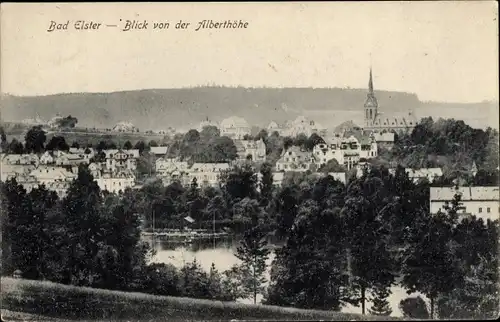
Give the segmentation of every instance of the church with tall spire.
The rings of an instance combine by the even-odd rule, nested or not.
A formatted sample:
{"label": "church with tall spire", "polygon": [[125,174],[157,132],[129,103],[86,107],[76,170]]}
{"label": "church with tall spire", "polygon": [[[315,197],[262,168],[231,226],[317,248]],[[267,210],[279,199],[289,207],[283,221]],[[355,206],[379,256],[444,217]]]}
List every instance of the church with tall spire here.
{"label": "church with tall spire", "polygon": [[378,132],[394,132],[398,133],[405,132],[411,132],[417,123],[417,120],[411,111],[409,111],[400,115],[385,115],[379,111],[379,105],[374,92],[372,68],[370,66],[367,97],[364,104],[364,125],[363,130]]}

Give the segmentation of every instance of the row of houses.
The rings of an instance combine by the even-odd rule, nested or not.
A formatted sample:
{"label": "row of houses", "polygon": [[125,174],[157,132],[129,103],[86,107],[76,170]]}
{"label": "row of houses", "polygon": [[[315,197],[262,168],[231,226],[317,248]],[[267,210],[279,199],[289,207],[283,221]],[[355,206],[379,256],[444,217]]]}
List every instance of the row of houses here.
{"label": "row of houses", "polygon": [[[268,133],[278,132],[282,136],[289,136],[294,137],[300,134],[305,134],[307,137],[314,133],[322,136],[327,134],[327,129],[323,126],[313,120],[309,120],[303,116],[298,116],[295,120],[286,122],[286,123],[279,125],[276,121],[271,121],[267,128]],[[222,136],[227,136],[233,139],[244,139],[244,137],[252,133],[252,128],[246,120],[237,116],[232,116],[223,120],[219,123],[210,121],[208,119],[200,123],[198,130],[200,131],[207,126],[214,126],[218,128]]]}
{"label": "row of houses", "polygon": [[72,148],[68,152],[58,151],[47,151],[41,154],[0,155],[0,179],[4,182],[14,177],[17,182],[23,185],[27,192],[43,184],[48,189],[56,192],[60,197],[64,197],[72,181],[77,177],[79,164],[88,164],[89,168],[101,190],[106,190],[110,192],[116,192],[123,191],[127,188],[132,188],[136,186],[135,172],[139,155],[139,150],[135,149],[126,150],[122,149],[111,149],[102,151],[102,157],[97,161],[91,162],[93,158],[97,156],[98,152],[90,148],[80,149]]}
{"label": "row of houses", "polygon": [[314,147],[312,152],[305,151],[295,146],[291,147],[282,153],[281,158],[276,162],[276,171],[312,171],[326,164],[332,160],[336,160],[338,164],[342,165],[348,170],[354,169],[360,161],[371,159],[378,156],[378,145],[374,135],[361,135],[357,137],[353,135],[347,136],[336,135],[325,140],[327,142],[318,144]]}
{"label": "row of houses", "polygon": [[[81,164],[90,164],[91,159],[95,158],[98,152],[91,148],[70,148],[69,152],[61,151],[46,151],[41,154],[4,154],[0,155],[2,164],[15,165],[33,165],[37,167],[40,165],[67,166],[78,166]],[[106,171],[111,172],[115,172],[124,168],[134,171],[137,166],[137,160],[139,157],[139,149],[109,149],[102,151],[103,159],[105,159]]]}

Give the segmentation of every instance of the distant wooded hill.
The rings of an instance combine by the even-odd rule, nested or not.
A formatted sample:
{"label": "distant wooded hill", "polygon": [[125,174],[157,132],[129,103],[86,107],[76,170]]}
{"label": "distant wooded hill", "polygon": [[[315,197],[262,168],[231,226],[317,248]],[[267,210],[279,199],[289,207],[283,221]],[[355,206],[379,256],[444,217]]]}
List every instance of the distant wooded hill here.
{"label": "distant wooded hill", "polygon": [[[3,121],[17,121],[38,116],[47,121],[58,113],[64,116],[71,115],[78,118],[78,126],[110,128],[120,121],[130,121],[142,130],[158,130],[170,127],[179,128],[189,128],[197,126],[200,122],[208,118],[212,121],[219,121],[233,115],[243,117],[252,125],[267,126],[271,120],[283,122],[303,114],[329,128],[333,128],[348,119],[362,125],[363,106],[366,95],[366,89],[312,88],[241,88],[213,87],[197,87],[180,89],[159,89],[128,91],[108,93],[77,93],[24,97],[8,95],[2,95],[1,104],[1,112]],[[488,102],[473,104],[421,103],[416,94],[402,92],[376,91],[382,113],[386,114],[411,109],[420,117],[450,108],[475,117],[490,110],[493,103]],[[444,117],[454,117],[449,115],[438,115]],[[419,112],[429,110],[423,115]],[[492,117],[487,115],[486,121]]]}

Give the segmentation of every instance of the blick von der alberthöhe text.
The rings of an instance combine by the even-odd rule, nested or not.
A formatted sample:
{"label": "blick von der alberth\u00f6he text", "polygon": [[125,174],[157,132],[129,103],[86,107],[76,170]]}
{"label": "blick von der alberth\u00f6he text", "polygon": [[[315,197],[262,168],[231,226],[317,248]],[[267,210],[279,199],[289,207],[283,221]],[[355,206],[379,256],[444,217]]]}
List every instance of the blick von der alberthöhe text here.
{"label": "blick von der alberth\u00f6he text", "polygon": [[97,22],[88,20],[77,20],[72,23],[70,20],[63,22],[50,21],[50,22],[47,32],[60,31],[65,31],[71,28],[75,30],[85,30],[89,31],[96,30],[101,30],[105,28],[118,28],[122,31],[145,30],[151,29],[155,30],[176,29],[184,30],[189,29],[193,29],[197,31],[204,29],[247,29],[249,24],[247,21],[239,20],[227,20],[223,21],[205,20],[200,21],[195,24],[181,20],[180,20],[174,24],[167,21],[162,22],[160,21],[136,20],[126,20],[120,19],[120,24],[105,24],[101,22]]}

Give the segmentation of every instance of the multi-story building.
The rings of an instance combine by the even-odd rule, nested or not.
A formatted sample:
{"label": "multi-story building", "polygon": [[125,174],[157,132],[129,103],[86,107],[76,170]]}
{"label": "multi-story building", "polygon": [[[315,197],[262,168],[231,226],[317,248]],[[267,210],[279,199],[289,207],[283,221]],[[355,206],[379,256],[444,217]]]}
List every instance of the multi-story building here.
{"label": "multi-story building", "polygon": [[55,158],[51,152],[49,151],[45,151],[40,157],[40,164],[44,165],[48,165],[55,164]]}
{"label": "multi-story building", "polygon": [[31,165],[38,166],[40,162],[38,155],[32,153],[30,154],[3,154],[0,156],[2,164],[19,165]]}
{"label": "multi-story building", "polygon": [[284,131],[284,127],[279,125],[277,122],[273,121],[271,121],[267,128],[268,135],[272,135],[272,133],[277,132],[278,132],[278,134],[282,135],[283,131]]}
{"label": "multi-story building", "polygon": [[54,161],[55,165],[60,166],[77,166],[81,164],[87,164],[89,163],[89,159],[85,158],[81,155],[77,154],[67,153],[60,151],[55,151],[54,154],[55,154]]}
{"label": "multi-story building", "polygon": [[[283,172],[274,172],[272,173],[273,179],[273,186],[280,187],[281,187],[283,182],[285,173]],[[260,184],[262,181],[262,175],[259,171],[257,174],[258,183]],[[260,189],[259,186],[258,184],[258,189]]]}
{"label": "multi-story building", "polygon": [[393,148],[395,140],[395,134],[392,132],[385,132],[381,133],[379,132],[375,132],[374,135],[375,140],[377,143],[379,147],[384,148],[388,150],[390,150]]}
{"label": "multi-story building", "polygon": [[102,191],[107,191],[113,193],[117,193],[125,191],[126,188],[133,188],[135,185],[135,177],[133,173],[129,170],[124,171],[115,173],[112,175],[108,173],[104,173],[100,176],[94,178],[98,185]]}
{"label": "multi-story building", "polygon": [[113,131],[120,132],[139,132],[139,131],[132,123],[128,122],[119,122],[113,127]]}
{"label": "multi-story building", "polygon": [[326,165],[330,160],[334,159],[341,165],[345,166],[347,170],[351,169],[362,159],[368,159],[376,157],[378,154],[378,146],[373,136],[360,136],[359,139],[353,135],[345,137],[336,136],[328,140],[328,143],[317,144],[313,149],[313,154],[318,166]]}
{"label": "multi-story building", "polygon": [[263,140],[261,139],[257,141],[251,140],[234,140],[234,143],[237,149],[238,157],[239,160],[248,160],[256,162],[264,162],[266,159],[266,146]]}
{"label": "multi-story building", "polygon": [[19,177],[26,176],[27,176],[37,167],[34,165],[19,165],[15,164],[15,165],[1,162],[0,167],[0,180],[3,182],[7,181],[13,178],[17,181]]}
{"label": "multi-story building", "polygon": [[244,139],[245,136],[251,134],[251,128],[247,121],[240,117],[234,116],[224,119],[220,124],[221,136],[227,136],[233,139]]}
{"label": "multi-story building", "polygon": [[88,160],[89,160],[94,157],[96,152],[95,151],[93,148],[70,148],[69,151],[69,153],[76,155],[78,155],[82,158]]}
{"label": "multi-story building", "polygon": [[229,169],[230,167],[228,163],[195,163],[186,171],[187,175],[184,177],[183,184],[190,184],[195,177],[199,186],[218,186],[221,172]]}
{"label": "multi-story building", "polygon": [[201,122],[200,123],[198,127],[198,132],[201,132],[205,127],[209,126],[213,126],[219,128],[219,124],[215,122],[210,121],[207,117],[206,120],[205,120]]}
{"label": "multi-story building", "polygon": [[283,152],[280,158],[276,163],[276,171],[281,172],[279,171],[285,172],[292,171],[296,172],[315,171],[316,164],[313,155],[309,152],[301,150],[299,147],[293,146]]}
{"label": "multi-story building", "polygon": [[125,149],[111,149],[109,150],[104,150],[106,157],[105,167],[104,171],[113,173],[117,172],[121,172],[127,170],[135,171],[137,167],[137,160],[139,157],[139,150],[137,149],[123,150]]}
{"label": "multi-story building", "polygon": [[29,175],[30,177],[34,177],[38,185],[44,185],[49,190],[55,191],[61,198],[65,196],[68,189],[73,180],[77,177],[77,174],[62,167],[40,166],[32,171]]}
{"label": "multi-story building", "polygon": [[168,151],[169,146],[159,146],[157,147],[150,147],[150,153],[154,155],[155,157],[160,158],[164,158]]}
{"label": "multi-story building", "polygon": [[443,207],[447,202],[451,202],[456,194],[460,194],[461,196],[462,209],[461,210],[462,216],[473,215],[486,219],[496,220],[500,219],[500,198],[499,187],[486,187],[477,186],[473,187],[430,187],[430,211],[434,214],[440,210],[445,211]]}
{"label": "multi-story building", "polygon": [[156,160],[155,165],[155,170],[158,175],[162,176],[166,176],[175,171],[179,171],[183,172],[187,170],[189,166],[187,162],[181,161],[177,159],[160,158]]}
{"label": "multi-story building", "polygon": [[102,176],[103,171],[105,168],[105,162],[94,162],[89,164],[88,169],[94,178],[97,178]]}
{"label": "multi-story building", "polygon": [[[416,183],[421,180],[425,179],[429,181],[431,183],[435,180],[443,176],[443,173],[441,168],[424,168],[418,169],[406,168],[405,171],[410,179],[414,182]],[[389,169],[389,173],[393,175],[395,174],[396,170],[397,169]]]}
{"label": "multi-story building", "polygon": [[309,137],[311,134],[315,133],[321,136],[326,135],[327,129],[318,123],[313,120],[309,120],[304,116],[298,116],[295,120],[291,122],[287,122],[283,128],[279,132],[281,135],[294,137],[300,134],[303,134]]}

